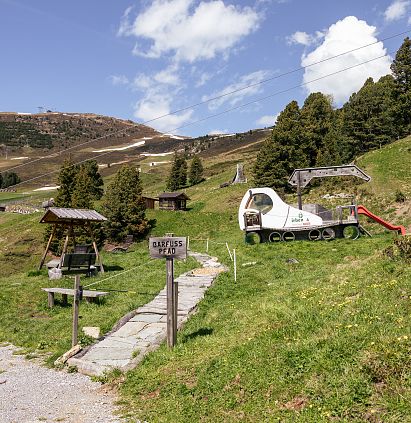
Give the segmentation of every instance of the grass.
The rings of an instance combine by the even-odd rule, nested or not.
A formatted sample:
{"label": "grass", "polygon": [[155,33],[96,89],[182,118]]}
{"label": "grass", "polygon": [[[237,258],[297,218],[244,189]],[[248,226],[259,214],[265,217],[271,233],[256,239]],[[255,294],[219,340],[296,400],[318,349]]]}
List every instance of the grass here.
{"label": "grass", "polygon": [[[411,308],[411,264],[383,254],[391,246],[393,236],[366,222],[365,227],[378,235],[353,241],[303,242],[246,246],[237,222],[238,203],[250,184],[218,187],[234,176],[236,161],[245,161],[247,177],[251,174],[252,153],[239,153],[215,157],[207,161],[205,182],[186,190],[191,199],[189,212],[148,211],[146,216],[154,222],[152,236],[160,236],[172,231],[176,236],[189,236],[192,250],[204,252],[207,237],[211,255],[215,255],[231,270],[219,277],[200,304],[198,311],[178,334],[178,345],[172,350],[162,347],[148,356],[139,367],[120,377],[114,373],[105,377],[106,381],[122,380],[119,387],[124,413],[131,421],[174,422],[220,422],[255,421],[318,422],[410,421],[411,404],[411,329],[408,321]],[[30,355],[47,352],[49,363],[71,346],[71,306],[63,307],[59,302],[52,310],[47,307],[46,294],[39,289],[43,286],[72,286],[72,279],[50,282],[46,275],[35,271],[40,258],[43,227],[37,223],[42,214],[26,215],[1,214],[0,219],[0,342],[12,342]],[[81,326],[98,326],[106,333],[117,320],[131,310],[151,300],[164,285],[164,262],[148,259],[147,242],[140,242],[127,254],[104,254],[107,275],[83,281],[84,285],[97,281],[95,288],[134,291],[127,293],[112,292],[101,304],[80,304]],[[371,210],[398,223],[410,223],[410,216],[397,214],[394,194],[397,189],[408,195],[409,161],[405,158],[409,140],[402,140],[386,148],[362,157],[359,164],[374,178],[370,184],[343,183],[326,187],[330,192],[356,192],[362,203]],[[142,174],[146,194],[156,195],[163,190],[168,164]],[[324,203],[320,200],[325,188],[318,186],[305,193],[305,201]],[[225,242],[237,252],[238,280],[234,283],[232,266]],[[177,262],[176,275],[197,265],[193,260]],[[387,165],[391,172],[389,179],[384,179]],[[106,276],[119,276],[103,282]]]}
{"label": "grass", "polygon": [[[378,421],[405,421],[410,414],[411,376],[409,353],[411,334],[407,320],[410,307],[411,269],[382,256],[381,250],[391,243],[390,238],[384,236],[355,242],[342,240],[329,243],[298,242],[284,245],[237,246],[237,255],[240,266],[236,285],[231,272],[220,276],[215,286],[208,292],[197,313],[179,334],[177,347],[171,351],[164,347],[147,358],[142,366],[128,373],[121,390],[127,408],[141,420],[170,422],[211,421],[330,421],[366,421],[370,415]],[[224,247],[215,244],[212,252],[225,257]],[[297,258],[298,264],[287,264],[288,258]],[[257,262],[254,266],[241,267],[245,262]]]}

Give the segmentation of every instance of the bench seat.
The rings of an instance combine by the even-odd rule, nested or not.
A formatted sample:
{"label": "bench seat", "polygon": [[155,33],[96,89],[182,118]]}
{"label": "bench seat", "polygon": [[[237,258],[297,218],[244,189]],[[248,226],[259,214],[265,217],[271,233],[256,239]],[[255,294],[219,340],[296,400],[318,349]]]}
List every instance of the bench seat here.
{"label": "bench seat", "polygon": [[[74,298],[75,293],[74,289],[65,288],[61,288],[55,287],[57,288],[40,288],[44,291],[48,293],[48,303],[49,307],[54,307],[54,296],[56,293],[62,295],[62,299],[63,305],[67,305],[67,299],[68,295],[73,296]],[[83,298],[85,298],[87,302],[94,302],[99,298],[108,295],[108,292],[101,291],[87,290],[83,290]]]}

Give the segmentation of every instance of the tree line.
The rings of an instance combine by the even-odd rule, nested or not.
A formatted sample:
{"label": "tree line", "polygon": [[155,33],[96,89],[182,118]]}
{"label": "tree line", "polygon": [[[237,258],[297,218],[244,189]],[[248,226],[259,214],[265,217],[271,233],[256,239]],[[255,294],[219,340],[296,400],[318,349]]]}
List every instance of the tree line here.
{"label": "tree line", "polygon": [[[93,224],[92,227],[97,244],[101,247],[106,240],[114,243],[123,241],[128,234],[137,237],[144,236],[150,228],[150,224],[145,215],[146,208],[142,193],[142,187],[139,170],[135,167],[125,165],[118,170],[104,192],[104,183],[95,160],[90,160],[80,164],[76,164],[70,159],[66,159],[61,166],[57,180],[59,186],[54,202],[55,207],[66,208],[93,209],[95,201],[101,200],[101,211],[108,220],[103,224]],[[188,172],[186,156],[175,153],[174,160],[167,183],[167,189],[172,191],[186,187],[188,182],[193,185],[203,181],[203,168],[201,160],[197,155],[193,156]],[[58,253],[62,246],[63,230],[59,229],[60,233],[56,233],[55,241],[50,247],[51,251]],[[80,234],[75,234],[78,242],[90,242],[87,236]],[[51,232],[51,227],[47,227],[43,238],[47,241]]]}
{"label": "tree line", "polygon": [[[101,247],[106,240],[113,242],[122,242],[126,235],[141,236],[147,232],[150,226],[145,214],[146,207],[142,195],[142,186],[138,170],[134,167],[125,165],[120,168],[107,187],[105,193],[103,187],[104,183],[98,169],[98,164],[94,159],[78,165],[73,163],[71,159],[66,159],[63,163],[58,176],[57,182],[59,186],[54,202],[55,207],[65,208],[94,209],[94,201],[101,200],[101,211],[108,220],[103,224],[93,224],[92,227],[97,244]],[[56,233],[55,242],[51,245],[50,250],[56,253],[60,251],[62,246],[63,230],[60,228],[60,233]],[[88,243],[92,241],[83,234],[76,234],[77,241]],[[44,236],[45,241],[50,237],[51,227],[47,227]]]}
{"label": "tree line", "polygon": [[410,133],[411,129],[411,40],[407,37],[397,52],[391,67],[392,74],[384,76],[376,82],[369,77],[360,90],[352,94],[347,102],[339,109],[333,107],[332,98],[320,92],[309,94],[301,108],[296,101],[291,101],[280,114],[270,136],[259,151],[253,170],[255,185],[273,187],[281,192],[288,190],[287,178],[295,168],[348,164],[359,155],[382,146]]}
{"label": "tree line", "polygon": [[203,175],[203,167],[202,162],[199,156],[195,155],[192,158],[189,170],[187,163],[187,156],[184,154],[178,154],[176,151],[170,172],[167,180],[166,189],[170,191],[175,191],[187,187],[188,183],[191,186],[198,184],[204,180]]}
{"label": "tree line", "polygon": [[4,174],[0,174],[0,189],[4,189],[20,183],[20,177],[14,172],[5,172]]}

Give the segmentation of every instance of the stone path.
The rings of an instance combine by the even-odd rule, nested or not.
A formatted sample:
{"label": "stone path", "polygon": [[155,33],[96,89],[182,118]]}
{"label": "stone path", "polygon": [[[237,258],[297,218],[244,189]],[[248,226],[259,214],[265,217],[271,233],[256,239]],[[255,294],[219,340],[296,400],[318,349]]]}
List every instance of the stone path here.
{"label": "stone path", "polygon": [[[125,371],[135,367],[143,358],[147,354],[156,349],[166,340],[167,330],[166,320],[167,316],[166,295],[166,287],[151,302],[135,310],[128,321],[119,328],[108,335],[101,341],[94,345],[82,356],[73,357],[68,361],[69,365],[76,366],[79,372],[90,375],[102,375],[105,371],[115,368]],[[182,325],[196,309],[197,304],[204,296],[205,291],[210,287],[218,274],[227,270],[224,266],[218,263],[217,259],[204,254],[192,252],[188,254],[202,264],[203,268],[193,270],[177,277],[179,295],[178,302],[178,328]]]}

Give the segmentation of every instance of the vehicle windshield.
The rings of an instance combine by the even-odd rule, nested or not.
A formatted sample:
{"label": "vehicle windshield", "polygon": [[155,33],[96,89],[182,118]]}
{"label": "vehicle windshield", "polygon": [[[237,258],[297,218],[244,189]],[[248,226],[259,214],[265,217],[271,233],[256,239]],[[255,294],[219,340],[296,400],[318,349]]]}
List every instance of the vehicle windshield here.
{"label": "vehicle windshield", "polygon": [[266,194],[262,193],[258,193],[253,195],[248,204],[247,208],[257,209],[258,210],[263,214],[265,214],[271,210],[273,206],[273,202],[271,198]]}

